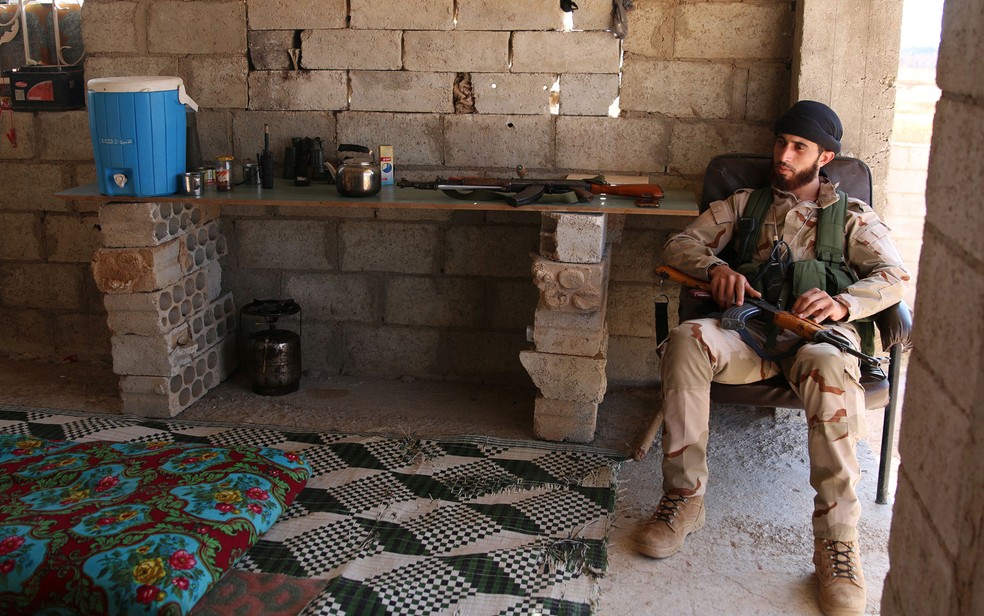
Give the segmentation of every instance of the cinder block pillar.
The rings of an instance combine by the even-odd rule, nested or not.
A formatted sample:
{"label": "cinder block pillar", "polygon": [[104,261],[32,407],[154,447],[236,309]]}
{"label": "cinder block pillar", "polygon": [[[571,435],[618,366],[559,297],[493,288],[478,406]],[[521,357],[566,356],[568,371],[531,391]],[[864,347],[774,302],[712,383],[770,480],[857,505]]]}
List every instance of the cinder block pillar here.
{"label": "cinder block pillar", "polygon": [[103,244],[91,263],[97,288],[104,293],[112,344],[113,370],[121,377],[120,386],[124,412],[147,417],[174,417],[228,376],[235,368],[235,306],[231,292],[222,294],[220,257],[226,253],[226,242],[218,220],[218,208],[197,206],[191,203],[108,203],[100,207],[100,224]]}
{"label": "cinder block pillar", "polygon": [[610,265],[610,246],[607,240],[608,219],[606,214],[544,213],[541,219],[541,238],[539,254],[533,256],[532,274],[540,295],[529,337],[535,348],[520,353],[520,359],[539,391],[534,408],[534,435],[545,440],[588,442],[594,439],[598,406],[602,402],[607,386],[606,370],[608,343],[608,333],[605,319]]}
{"label": "cinder block pillar", "polygon": [[895,80],[898,72],[902,8],[903,3],[898,0],[880,0],[876,2],[859,2],[855,0],[805,0],[796,4],[796,25],[794,45],[792,102],[799,99],[813,99],[828,104],[838,113],[844,125],[843,153],[860,158],[871,167],[873,178],[874,209],[883,216],[886,208],[890,137],[894,120],[896,91]]}

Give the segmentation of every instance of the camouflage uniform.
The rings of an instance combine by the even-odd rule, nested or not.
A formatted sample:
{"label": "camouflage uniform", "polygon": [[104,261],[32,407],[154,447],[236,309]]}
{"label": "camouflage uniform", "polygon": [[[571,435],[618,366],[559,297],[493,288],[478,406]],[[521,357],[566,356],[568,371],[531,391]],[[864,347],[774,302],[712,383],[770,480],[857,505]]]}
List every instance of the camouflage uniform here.
{"label": "camouflage uniform", "polygon": [[[856,540],[860,506],[854,489],[861,475],[856,456],[856,442],[865,432],[865,407],[858,360],[826,344],[805,344],[793,356],[778,363],[762,359],[733,331],[723,330],[715,318],[686,321],[675,328],[660,349],[664,416],[663,459],[664,492],[672,494],[701,496],[706,489],[708,473],[706,459],[711,381],[732,384],[752,383],[782,373],[804,402],[809,428],[808,444],[811,468],[811,483],[816,491],[813,525],[815,537],[845,541]],[[849,307],[848,321],[872,315],[902,300],[909,277],[889,236],[889,229],[866,203],[850,198],[847,211],[844,258],[860,279],[837,297]],[[752,191],[743,189],[725,200],[715,202],[685,230],[668,241],[664,249],[666,263],[692,276],[707,279],[707,267],[725,262],[716,256],[731,241],[736,222],[743,212]],[[753,262],[767,261],[775,238],[788,243],[794,261],[815,259],[814,246],[819,209],[833,204],[838,198],[832,185],[823,177],[817,203],[797,200],[792,194],[775,189],[772,209],[766,214]],[[849,323],[826,324],[838,330],[858,346],[858,334]],[[799,340],[793,333],[781,332],[776,347],[789,348]],[[757,339],[764,340],[764,326],[756,328]]]}

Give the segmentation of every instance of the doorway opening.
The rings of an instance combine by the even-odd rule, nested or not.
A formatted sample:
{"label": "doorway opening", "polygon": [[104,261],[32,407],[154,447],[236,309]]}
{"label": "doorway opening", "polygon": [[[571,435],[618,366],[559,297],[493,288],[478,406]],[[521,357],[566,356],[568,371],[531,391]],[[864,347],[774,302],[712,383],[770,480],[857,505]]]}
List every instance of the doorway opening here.
{"label": "doorway opening", "polygon": [[925,193],[933,120],[940,91],[936,84],[936,62],[940,44],[942,13],[944,0],[904,0],[898,76],[896,83],[896,99],[888,183],[888,200],[885,218],[892,230],[892,236],[914,278],[905,299],[910,306],[915,306],[916,285],[925,214]]}
{"label": "doorway opening", "polygon": [[[911,308],[915,306],[917,279],[926,209],[926,187],[934,114],[941,93],[936,84],[936,66],[941,37],[942,14],[944,0],[904,0],[894,121],[891,142],[885,220],[892,230],[892,237],[911,275],[911,282],[904,299]],[[895,422],[895,437],[892,449],[890,495],[895,493],[899,465],[898,442],[899,429],[904,408],[900,401]],[[899,392],[905,391],[908,357],[906,353],[901,368]]]}

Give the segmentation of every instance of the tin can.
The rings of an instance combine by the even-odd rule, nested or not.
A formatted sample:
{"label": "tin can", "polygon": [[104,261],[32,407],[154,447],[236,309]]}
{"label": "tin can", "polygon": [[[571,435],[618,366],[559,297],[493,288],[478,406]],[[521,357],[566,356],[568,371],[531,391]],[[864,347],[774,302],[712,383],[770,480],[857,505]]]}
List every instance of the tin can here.
{"label": "tin can", "polygon": [[233,188],[232,164],[234,157],[226,155],[227,156],[221,156],[216,159],[215,169],[216,175],[216,188],[220,191],[231,191]]}
{"label": "tin can", "polygon": [[201,167],[197,170],[202,174],[203,182],[204,186],[214,186],[216,182],[216,175],[214,166],[212,167]]}
{"label": "tin can", "polygon": [[261,180],[259,166],[254,162],[250,160],[246,160],[242,162],[242,177],[243,175],[242,183],[245,185],[254,185],[258,186],[261,185]]}

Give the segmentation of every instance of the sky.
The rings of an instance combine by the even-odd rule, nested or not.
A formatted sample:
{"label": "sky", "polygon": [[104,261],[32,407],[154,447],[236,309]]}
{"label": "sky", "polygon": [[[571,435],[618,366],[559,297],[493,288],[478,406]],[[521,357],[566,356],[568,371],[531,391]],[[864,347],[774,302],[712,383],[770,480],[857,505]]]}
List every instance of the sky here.
{"label": "sky", "polygon": [[940,37],[943,0],[904,0],[903,11],[901,48],[921,47],[939,47]]}

